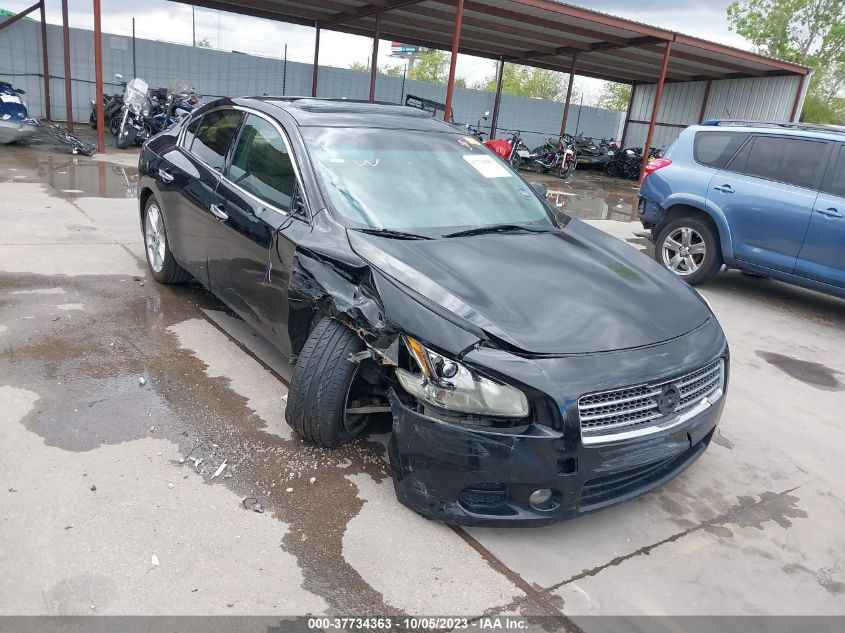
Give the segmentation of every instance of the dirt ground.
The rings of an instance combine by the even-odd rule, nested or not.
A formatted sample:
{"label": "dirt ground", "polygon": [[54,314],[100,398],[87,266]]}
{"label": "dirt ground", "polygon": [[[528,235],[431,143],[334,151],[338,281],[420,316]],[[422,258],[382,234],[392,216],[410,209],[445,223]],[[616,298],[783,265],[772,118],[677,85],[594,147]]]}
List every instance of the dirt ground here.
{"label": "dirt ground", "polygon": [[[845,301],[734,272],[724,273],[702,290],[723,325],[733,350],[731,383],[724,415],[713,444],[693,466],[659,490],[601,512],[542,529],[454,529],[423,519],[396,502],[386,462],[384,428],[338,450],[322,450],[300,440],[283,422],[289,367],[272,347],[198,285],[165,287],[155,283],[147,272],[138,222],[136,154],[130,151],[86,159],[31,146],[0,148],[0,319],[0,569],[0,614],[248,614],[493,614],[553,615],[589,629],[588,615],[745,615],[812,614],[845,615],[845,425]],[[577,171],[570,180],[553,183],[562,207],[642,249],[629,220],[636,191],[634,184]]]}

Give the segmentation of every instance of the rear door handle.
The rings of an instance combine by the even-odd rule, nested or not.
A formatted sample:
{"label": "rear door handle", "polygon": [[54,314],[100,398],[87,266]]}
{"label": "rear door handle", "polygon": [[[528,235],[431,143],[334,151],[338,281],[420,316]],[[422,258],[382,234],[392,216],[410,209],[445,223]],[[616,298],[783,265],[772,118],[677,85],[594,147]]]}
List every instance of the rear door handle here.
{"label": "rear door handle", "polygon": [[219,205],[213,204],[209,206],[211,213],[221,221],[228,220],[229,216]]}
{"label": "rear door handle", "polygon": [[845,217],[844,213],[833,207],[825,209],[816,209],[817,212],[829,217],[840,218]]}
{"label": "rear door handle", "polygon": [[725,185],[718,186],[714,186],[714,189],[721,192],[726,193],[734,193],[735,191],[732,186],[728,184],[723,184]]}
{"label": "rear door handle", "polygon": [[170,183],[174,181],[174,176],[168,172],[162,169],[158,169],[158,175],[161,180],[166,183]]}

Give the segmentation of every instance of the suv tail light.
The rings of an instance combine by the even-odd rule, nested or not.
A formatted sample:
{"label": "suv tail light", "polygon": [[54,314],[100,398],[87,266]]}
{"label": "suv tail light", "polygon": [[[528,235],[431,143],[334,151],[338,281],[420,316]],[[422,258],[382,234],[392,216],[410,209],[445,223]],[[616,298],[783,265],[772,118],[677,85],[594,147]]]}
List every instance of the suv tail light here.
{"label": "suv tail light", "polygon": [[648,162],[644,170],[644,175],[647,176],[656,171],[672,164],[672,160],[661,158],[655,158]]}

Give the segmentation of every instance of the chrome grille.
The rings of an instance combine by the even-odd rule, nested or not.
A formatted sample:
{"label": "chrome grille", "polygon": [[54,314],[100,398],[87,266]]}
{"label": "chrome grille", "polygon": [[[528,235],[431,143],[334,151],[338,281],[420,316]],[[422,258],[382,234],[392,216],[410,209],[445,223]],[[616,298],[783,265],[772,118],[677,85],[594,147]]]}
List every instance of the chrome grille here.
{"label": "chrome grille", "polygon": [[[724,361],[720,358],[699,369],[670,380],[598,393],[585,395],[579,398],[578,405],[582,436],[593,436],[630,430],[664,418],[672,418],[708,398],[718,399],[721,395],[724,382]],[[667,415],[662,414],[658,405],[658,398],[667,385],[674,385],[681,395],[677,407]]]}

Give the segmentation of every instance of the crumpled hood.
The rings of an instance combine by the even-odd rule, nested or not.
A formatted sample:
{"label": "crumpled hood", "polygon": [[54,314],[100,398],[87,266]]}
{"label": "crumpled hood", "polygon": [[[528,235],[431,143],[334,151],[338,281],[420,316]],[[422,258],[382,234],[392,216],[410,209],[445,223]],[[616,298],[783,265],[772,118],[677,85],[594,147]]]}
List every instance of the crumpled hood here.
{"label": "crumpled hood", "polygon": [[578,220],[572,220],[563,231],[551,233],[496,234],[425,241],[398,240],[348,231],[351,248],[370,265],[495,337],[525,352],[537,354],[581,354],[639,347],[662,342],[682,335],[700,326],[712,315],[693,290],[667,270],[629,246]]}

